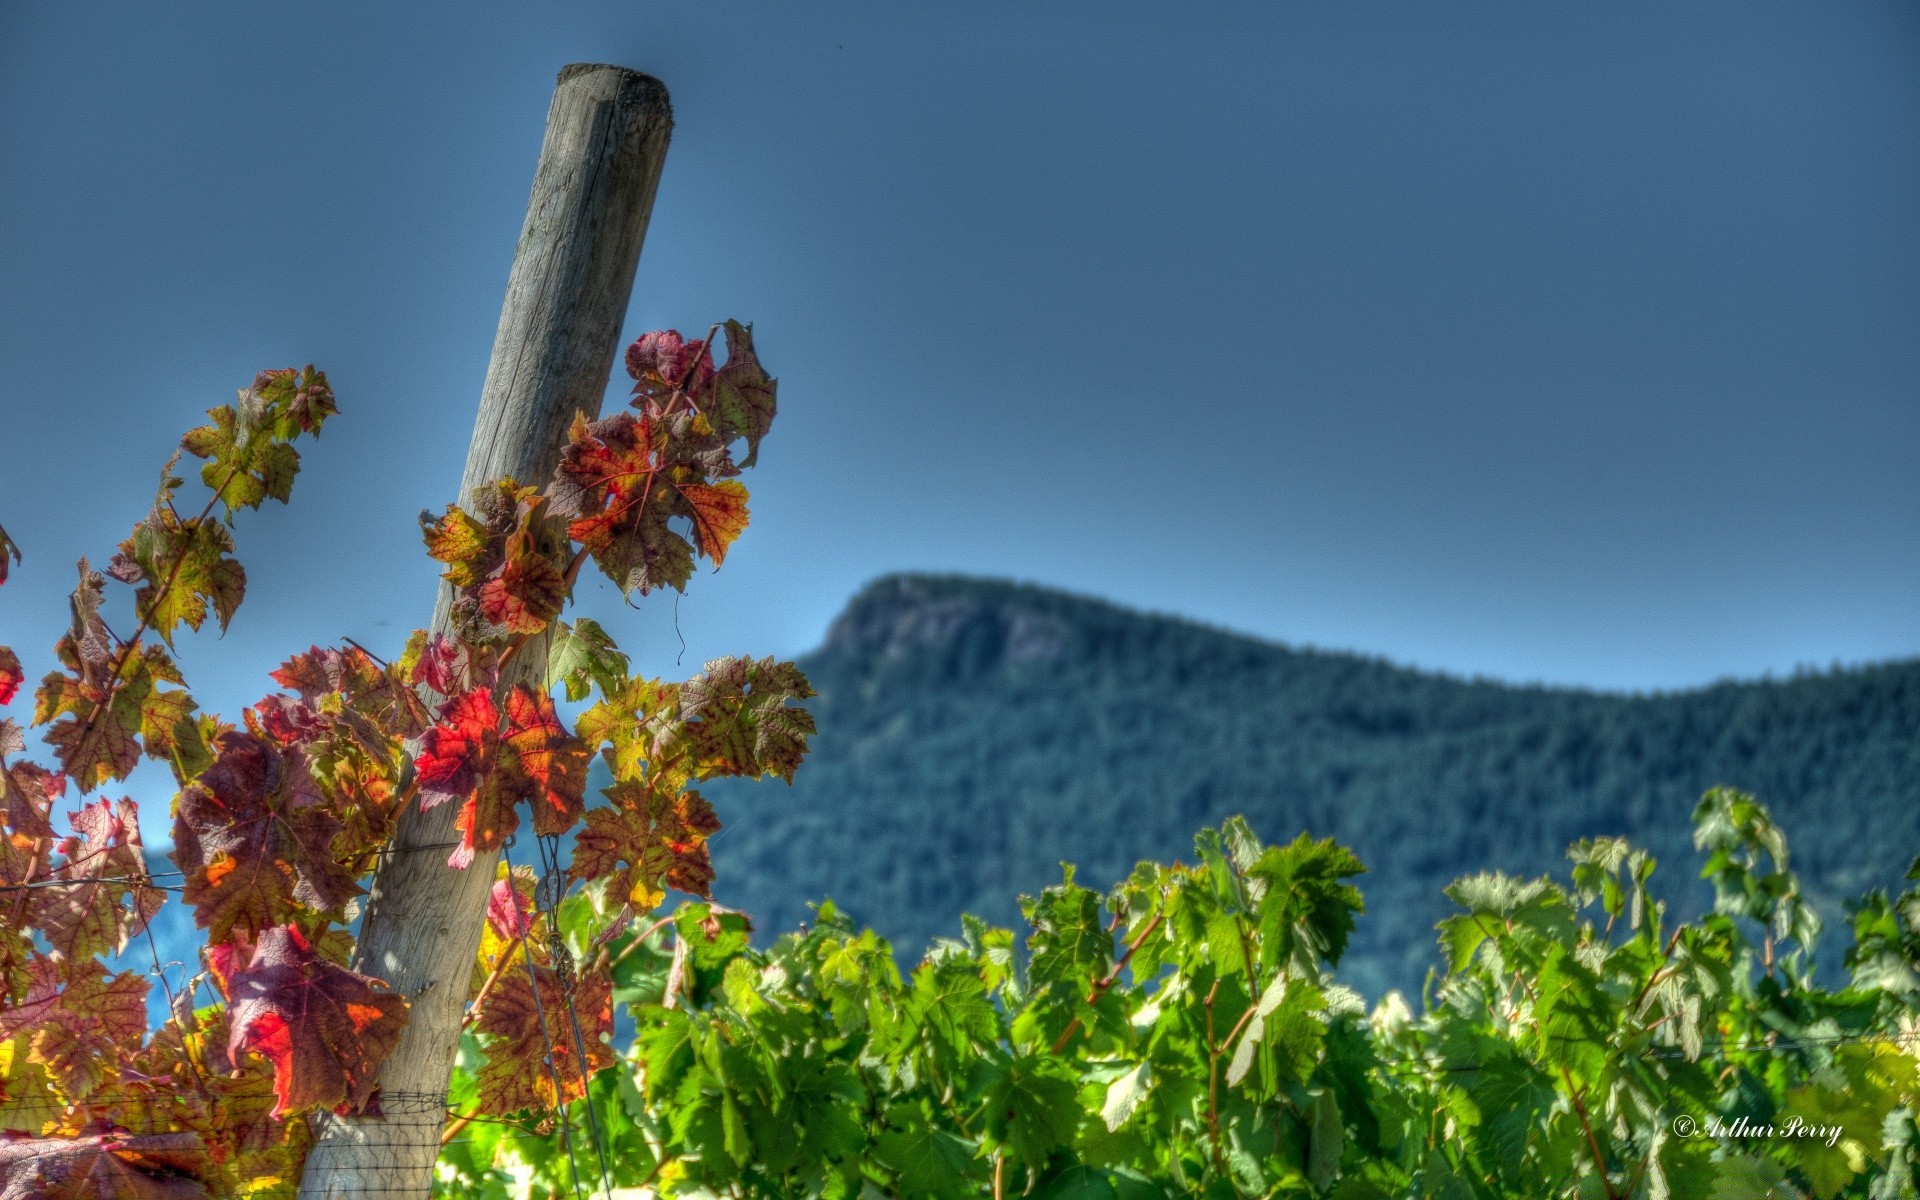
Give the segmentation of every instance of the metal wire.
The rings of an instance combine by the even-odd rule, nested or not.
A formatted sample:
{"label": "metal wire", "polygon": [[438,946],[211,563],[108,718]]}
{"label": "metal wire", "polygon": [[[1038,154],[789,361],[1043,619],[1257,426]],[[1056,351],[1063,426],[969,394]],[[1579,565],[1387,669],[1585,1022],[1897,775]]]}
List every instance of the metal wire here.
{"label": "metal wire", "polygon": [[[578,1166],[573,1147],[571,1133],[571,1123],[565,1112],[564,1087],[559,1071],[540,993],[539,981],[527,939],[522,938],[521,949],[527,972],[542,1038],[546,1051],[545,1060],[550,1077],[553,1081],[555,1101],[560,1116],[560,1130],[569,1163],[572,1185],[576,1198],[581,1196]],[[512,863],[510,851],[512,838],[502,847],[503,858],[511,880]]]}
{"label": "metal wire", "polygon": [[571,1031],[581,1078],[582,1094],[603,1189],[611,1200],[612,1192],[604,1142],[588,1072],[588,1058],[574,1000],[575,980],[572,963],[559,930],[558,910],[567,890],[567,875],[561,870],[558,835],[543,835],[537,839],[544,870],[540,891],[548,893],[552,908],[548,915],[555,970],[561,972],[562,994]]}

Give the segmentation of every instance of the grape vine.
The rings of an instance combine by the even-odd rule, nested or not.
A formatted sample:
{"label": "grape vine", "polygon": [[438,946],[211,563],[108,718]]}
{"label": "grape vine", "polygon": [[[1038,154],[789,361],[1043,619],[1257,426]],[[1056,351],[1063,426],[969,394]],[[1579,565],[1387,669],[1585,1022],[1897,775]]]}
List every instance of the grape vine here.
{"label": "grape vine", "polygon": [[[378,1069],[407,1021],[407,1003],[380,980],[348,969],[359,899],[407,804],[459,806],[448,870],[512,837],[524,805],[536,836],[580,833],[572,880],[616,882],[624,905],[608,934],[656,909],[668,888],[705,897],[714,878],[705,842],[720,826],[695,785],[717,776],[792,776],[812,732],[806,680],[789,663],[718,659],[686,684],[632,677],[615,641],[592,619],[561,620],[583,564],[590,559],[626,593],[686,587],[697,557],[719,565],[748,522],[748,492],[739,480],[775,417],[775,382],[759,364],[748,327],[730,321],[692,342],[669,330],[644,336],[627,351],[633,410],[575,427],[553,480],[497,480],[423,524],[426,547],[455,591],[451,634],[416,633],[391,663],[352,643],[297,653],[270,674],[279,688],[229,723],[197,709],[173,654],[178,630],[230,624],[247,590],[231,528],[242,511],[290,498],[300,450],[338,410],[326,376],[312,368],[266,372],[182,439],[181,452],[201,459],[205,499],[182,513],[178,453],[163,470],[154,504],[101,573],[82,559],[56,669],[39,683],[32,718],[55,762],[27,761],[22,724],[0,717],[0,895],[11,909],[0,944],[0,1196],[284,1195],[298,1186],[312,1112],[379,1115]],[[493,930],[475,974],[468,1023],[487,1060],[464,1119],[567,1104],[609,1063],[610,988],[603,960],[577,971],[561,947],[531,941],[517,875],[496,884]],[[175,776],[173,856],[182,900],[207,938],[199,975],[168,997],[168,1019],[148,1029],[146,977],[101,962],[144,934],[167,895],[147,869],[135,801],[86,798],[131,773],[143,756],[166,762]],[[501,684],[500,671],[537,634],[552,641],[545,689]],[[133,631],[122,637],[102,616],[109,581],[132,588]],[[599,751],[615,773],[604,806],[587,807],[587,769]],[[17,654],[0,647],[0,704],[12,704],[25,680]],[[555,1040],[546,1011],[585,1025],[585,1037]],[[552,692],[595,703],[570,728]],[[71,836],[55,836],[54,810],[72,793]],[[0,533],[0,578],[19,550]]]}

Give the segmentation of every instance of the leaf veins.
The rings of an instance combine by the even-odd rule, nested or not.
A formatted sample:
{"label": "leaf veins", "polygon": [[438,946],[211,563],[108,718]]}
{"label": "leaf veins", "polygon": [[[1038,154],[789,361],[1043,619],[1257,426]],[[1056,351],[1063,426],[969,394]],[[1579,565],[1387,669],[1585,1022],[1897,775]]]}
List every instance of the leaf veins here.
{"label": "leaf veins", "polygon": [[278,926],[263,932],[247,966],[234,972],[228,981],[230,1009],[229,1057],[251,1050],[269,1060],[274,1068],[275,1117],[296,1109],[326,1107],[342,1113],[362,1111],[378,1085],[378,1068],[397,1043],[407,1017],[406,1002],[380,981],[336,965],[319,956],[295,926]]}
{"label": "leaf veins", "polygon": [[175,824],[173,860],[185,874],[184,900],[196,907],[196,923],[216,942],[225,942],[236,930],[251,936],[287,920],[298,905],[322,913],[336,912],[360,889],[332,855],[331,842],[341,828],[308,770],[305,754],[297,747],[282,749],[251,733],[234,731],[217,738],[215,762],[180,796]]}
{"label": "leaf veins", "polygon": [[532,808],[535,830],[546,835],[569,830],[582,811],[589,747],[560,724],[550,697],[518,684],[507,694],[504,714],[485,689],[472,689],[443,705],[440,722],[424,734],[416,766],[423,810],[453,799],[463,803],[454,825],[462,834],[462,842],[447,861],[463,870],[479,851],[493,851],[519,824],[513,807],[524,799]]}

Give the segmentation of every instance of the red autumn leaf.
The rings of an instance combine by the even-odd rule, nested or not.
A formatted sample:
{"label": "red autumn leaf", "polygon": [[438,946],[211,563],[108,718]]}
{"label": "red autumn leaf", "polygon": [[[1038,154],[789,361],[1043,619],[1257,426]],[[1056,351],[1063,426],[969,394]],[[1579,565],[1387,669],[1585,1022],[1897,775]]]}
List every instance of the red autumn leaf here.
{"label": "red autumn leaf", "polygon": [[116,1073],[121,1053],[139,1047],[146,1030],[147,981],[131,971],[112,975],[94,958],[62,965],[43,957],[30,963],[28,985],[20,1002],[0,1008],[0,1041],[25,1033],[29,1059],[45,1067],[58,1088],[71,1100],[83,1099]]}
{"label": "red autumn leaf", "polygon": [[379,1066],[397,1043],[406,1019],[406,1003],[379,981],[328,962],[315,953],[304,936],[294,926],[277,926],[262,933],[249,965],[231,974],[228,1055],[236,1059],[243,1049],[259,1054],[273,1064],[277,1117],[299,1108],[326,1107],[343,1113],[363,1110],[377,1087]]}
{"label": "red autumn leaf", "polygon": [[20,662],[15,654],[9,647],[0,646],[0,705],[10,704],[17,694],[24,677]]}
{"label": "red autumn leaf", "polygon": [[422,796],[422,808],[429,808],[450,799],[458,799],[470,794],[479,782],[497,741],[499,714],[487,689],[476,688],[453,698],[441,707],[439,723],[425,731],[415,765]]}
{"label": "red autumn leaf", "polygon": [[550,555],[540,552],[530,533],[521,530],[508,539],[505,561],[496,575],[480,586],[477,596],[480,612],[490,622],[514,634],[539,633],[562,610],[566,597],[565,577]]}
{"label": "red autumn leaf", "polygon": [[488,923],[499,937],[509,941],[525,936],[531,928],[533,919],[531,910],[520,895],[512,879],[503,878],[496,881],[491,890],[487,910]]}
{"label": "red autumn leaf", "polygon": [[[525,970],[517,966],[502,977],[484,1004],[475,1028],[492,1039],[485,1047],[486,1059],[476,1077],[480,1112],[501,1115],[529,1109],[551,1110],[582,1096],[587,1079],[615,1062],[612,1050],[600,1037],[612,1031],[610,978],[602,973],[587,974],[576,982],[571,1006],[578,1019],[580,1038],[576,1046],[561,977],[544,965],[533,970],[539,982],[538,998]],[[553,1063],[551,1073],[544,1063],[550,1045]]]}
{"label": "red autumn leaf", "polygon": [[139,835],[137,804],[124,798],[116,805],[104,799],[85,805],[68,817],[77,836],[63,839],[58,848],[65,860],[54,870],[52,878],[67,885],[36,890],[31,909],[31,922],[44,932],[50,945],[71,963],[123,950],[130,936],[142,930],[164,902],[165,893],[151,884]]}
{"label": "red autumn leaf", "polygon": [[624,357],[629,375],[636,380],[635,395],[645,395],[682,389],[697,395],[704,391],[715,375],[712,357],[704,340],[687,341],[676,329],[647,332],[629,346]]}
{"label": "red autumn leaf", "polygon": [[550,698],[519,684],[507,694],[504,731],[500,712],[485,689],[472,690],[443,705],[441,723],[426,732],[416,766],[423,810],[456,798],[464,803],[454,822],[463,842],[448,859],[450,865],[464,869],[479,851],[495,849],[519,824],[513,807],[524,799],[532,807],[536,831],[559,834],[570,828],[582,809],[589,748],[559,723]]}
{"label": "red autumn leaf", "polygon": [[554,512],[571,518],[567,534],[589,552],[603,573],[626,593],[637,590],[644,594],[662,586],[683,589],[692,572],[692,547],[668,526],[674,497],[656,478],[671,465],[667,429],[648,418],[621,413],[593,423],[577,417],[552,486]]}
{"label": "red autumn leaf", "polygon": [[541,630],[559,611],[565,597],[565,579],[556,560],[561,549],[545,519],[547,499],[537,488],[521,486],[509,477],[474,490],[472,513],[454,504],[438,519],[422,513],[423,534],[430,556],[449,565],[443,576],[457,589],[452,611],[454,628],[464,642],[479,645]]}
{"label": "red autumn leaf", "polygon": [[14,1130],[0,1131],[0,1200],[206,1200],[209,1194],[199,1178],[208,1170],[209,1158],[200,1136],[189,1132],[137,1134],[103,1123],[76,1137],[38,1137]]}
{"label": "red autumn leaf", "polygon": [[295,698],[282,695],[272,695],[263,698],[244,714],[249,730],[282,748],[286,748],[308,744],[324,736],[332,723],[315,709]]}
{"label": "red autumn leaf", "polygon": [[53,832],[49,818],[53,806],[65,792],[65,778],[27,760],[5,767],[0,773],[0,814],[12,833],[31,839],[52,838]]}
{"label": "red autumn leaf", "polygon": [[579,880],[609,878],[615,893],[647,912],[663,901],[665,888],[706,897],[714,877],[706,842],[721,826],[710,805],[697,793],[688,791],[662,797],[640,782],[618,781],[604,793],[616,806],[589,810],[577,839],[570,871]]}
{"label": "red autumn leaf", "polygon": [[532,809],[535,832],[546,836],[565,833],[578,819],[584,807],[585,782],[591,750],[581,739],[574,737],[558,719],[551,697],[519,684],[508,694],[505,774],[518,799],[525,799]]}
{"label": "red autumn leaf", "polygon": [[410,684],[427,686],[443,697],[451,697],[463,691],[469,663],[465,647],[455,640],[437,633],[428,638],[424,631],[416,631],[409,643],[409,656],[414,660],[407,675]]}
{"label": "red autumn leaf", "polygon": [[308,770],[306,757],[298,747],[283,749],[254,734],[236,731],[220,735],[214,763],[180,795],[175,823],[173,860],[185,874],[184,900],[196,907],[196,922],[218,943],[237,929],[251,935],[285,921],[298,905],[319,912],[337,912],[358,890],[351,875],[332,857],[332,839],[342,829]]}
{"label": "red autumn leaf", "polygon": [[[409,679],[397,667],[384,666],[356,645],[338,649],[315,647],[286,661],[271,676],[276,682],[295,691],[320,724],[343,724],[373,752],[386,753],[394,740],[417,734],[425,724],[426,712]],[[329,703],[329,697],[338,697],[338,704]]]}

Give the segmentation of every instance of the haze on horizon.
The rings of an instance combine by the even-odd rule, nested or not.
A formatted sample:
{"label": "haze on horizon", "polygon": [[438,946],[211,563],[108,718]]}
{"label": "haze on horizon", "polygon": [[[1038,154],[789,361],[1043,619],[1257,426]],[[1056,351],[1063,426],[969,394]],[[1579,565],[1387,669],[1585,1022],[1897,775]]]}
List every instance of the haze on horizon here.
{"label": "haze on horizon", "polygon": [[1355,651],[1449,673],[1640,691],[1920,654],[1920,15],[1909,4],[1610,6],[1238,5],[1172,17],[1152,5],[752,8],[584,3],[551,8],[207,5],[187,13],[122,2],[86,8],[13,5],[0,15],[0,217],[15,234],[0,267],[0,518],[29,556],[0,596],[0,633],[36,676],[48,667],[79,554],[101,562],[143,509],[176,436],[261,368],[313,361],[331,373],[343,413],[306,457],[292,507],[243,516],[236,531],[251,594],[230,634],[186,639],[182,654],[203,705],[231,715],[270,687],[264,672],[313,641],[392,647],[427,616],[433,580],[412,515],[452,500],[556,70],[569,61],[614,61],[658,74],[673,92],[678,126],[636,285],[628,332],[747,318],[781,386],[782,414],[749,481],[755,521],[723,571],[624,616],[605,588],[589,600],[650,671],[685,674],[716,653],[802,653],[862,583],[900,569],[1030,580],[1289,643]]}

